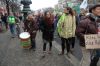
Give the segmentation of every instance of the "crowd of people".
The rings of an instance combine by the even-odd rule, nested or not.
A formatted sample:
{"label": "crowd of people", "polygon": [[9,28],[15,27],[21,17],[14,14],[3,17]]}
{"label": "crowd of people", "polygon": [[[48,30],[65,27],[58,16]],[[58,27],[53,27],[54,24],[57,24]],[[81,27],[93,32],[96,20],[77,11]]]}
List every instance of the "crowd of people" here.
{"label": "crowd of people", "polygon": [[0,17],[0,32],[2,32],[4,30],[8,31],[6,30],[10,29],[12,36],[13,38],[15,34],[15,27],[16,23],[20,23],[22,20],[22,15],[18,15],[17,13],[12,14],[14,13],[10,13],[10,15],[6,14],[8,13],[2,14],[1,12]]}
{"label": "crowd of people", "polygon": [[[23,28],[25,32],[29,32],[31,36],[30,38],[31,40],[31,45],[33,46],[30,48],[36,50],[36,45],[35,40],[37,32],[37,31],[41,31],[42,32],[43,44],[43,57],[45,57],[46,51],[46,46],[48,42],[49,44],[49,54],[53,53],[52,52],[52,42],[54,39],[54,34],[56,30],[58,35],[61,39],[61,46],[62,50],[60,54],[59,52],[59,55],[64,55],[65,53],[65,47],[67,51],[67,55],[70,55],[68,54],[74,51],[75,41],[76,37],[78,38],[80,42],[80,46],[85,47],[85,43],[84,36],[86,34],[99,34],[98,30],[100,30],[100,4],[98,4],[93,6],[89,9],[89,11],[84,10],[86,9],[82,9],[81,13],[79,14],[76,13],[76,11],[69,7],[65,7],[64,10],[64,11],[61,15],[57,14],[56,15],[52,12],[48,11],[42,12],[38,12],[38,14],[37,15],[33,13],[28,15],[24,21],[23,22],[24,25]],[[11,13],[8,17],[7,14],[3,15],[1,15],[0,24],[3,22],[4,22],[4,24],[7,30],[8,30],[8,24],[13,38],[14,36],[15,38],[15,26],[16,22],[21,22],[22,18],[20,15],[20,17],[12,14]],[[100,54],[100,50],[98,49],[95,50],[96,54],[89,59],[91,59],[90,66],[97,66],[97,62],[99,61]]]}

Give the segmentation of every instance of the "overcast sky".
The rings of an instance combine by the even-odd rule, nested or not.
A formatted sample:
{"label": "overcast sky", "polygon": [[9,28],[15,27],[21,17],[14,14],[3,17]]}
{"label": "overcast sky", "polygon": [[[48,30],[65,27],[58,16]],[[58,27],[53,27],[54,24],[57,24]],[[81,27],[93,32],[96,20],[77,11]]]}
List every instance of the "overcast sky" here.
{"label": "overcast sky", "polygon": [[31,0],[32,2],[31,6],[30,6],[32,10],[36,10],[47,7],[54,7],[54,5],[58,3],[58,0]]}

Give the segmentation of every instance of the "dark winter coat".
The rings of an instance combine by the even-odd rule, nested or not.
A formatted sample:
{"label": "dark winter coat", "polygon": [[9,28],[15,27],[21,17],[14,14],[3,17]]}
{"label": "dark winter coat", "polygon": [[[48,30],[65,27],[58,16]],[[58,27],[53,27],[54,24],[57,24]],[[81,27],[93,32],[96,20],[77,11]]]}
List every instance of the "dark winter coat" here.
{"label": "dark winter coat", "polygon": [[37,21],[33,21],[25,20],[24,24],[25,28],[24,30],[30,33],[32,39],[33,37],[35,39],[38,28],[38,26],[36,22]]}
{"label": "dark winter coat", "polygon": [[76,34],[80,41],[80,44],[83,45],[85,44],[84,35],[85,34],[97,34],[98,33],[97,29],[98,31],[97,23],[94,18],[93,18],[90,16],[81,21],[77,27],[76,32]]}
{"label": "dark winter coat", "polygon": [[7,20],[8,16],[2,16],[1,18],[4,23],[7,23]]}
{"label": "dark winter coat", "polygon": [[43,39],[48,41],[52,41],[53,39],[54,34],[53,36],[54,33],[54,23],[53,23],[50,25],[48,25],[46,21],[48,21],[44,19],[44,17],[40,24],[40,28],[43,34],[42,35]]}
{"label": "dark winter coat", "polygon": [[37,22],[38,21],[39,30],[41,30],[41,23],[43,20],[43,16],[38,16]]}

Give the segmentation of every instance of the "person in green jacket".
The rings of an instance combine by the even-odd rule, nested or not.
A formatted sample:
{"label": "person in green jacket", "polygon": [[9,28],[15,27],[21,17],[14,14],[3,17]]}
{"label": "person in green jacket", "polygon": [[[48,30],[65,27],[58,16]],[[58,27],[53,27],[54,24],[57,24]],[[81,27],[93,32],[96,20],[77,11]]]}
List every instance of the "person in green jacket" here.
{"label": "person in green jacket", "polygon": [[58,33],[61,38],[62,44],[61,43],[62,48],[62,52],[59,54],[62,55],[64,54],[65,46],[66,43],[67,55],[70,51],[70,45],[72,45],[72,50],[74,48],[75,42],[75,37],[76,23],[76,19],[73,13],[73,11],[70,7],[66,7],[65,9],[64,7],[64,12],[62,16],[60,18],[57,25],[57,29]]}
{"label": "person in green jacket", "polygon": [[13,39],[15,36],[15,22],[16,24],[15,16],[12,14],[11,13],[8,17],[8,20],[10,31]]}

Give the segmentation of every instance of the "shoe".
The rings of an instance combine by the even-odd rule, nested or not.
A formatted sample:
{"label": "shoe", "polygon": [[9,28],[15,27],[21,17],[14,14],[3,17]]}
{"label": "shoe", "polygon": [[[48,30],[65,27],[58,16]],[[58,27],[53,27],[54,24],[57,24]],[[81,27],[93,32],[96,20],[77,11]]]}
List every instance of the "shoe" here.
{"label": "shoe", "polygon": [[60,55],[64,55],[64,53],[60,52],[62,53],[57,54]]}
{"label": "shoe", "polygon": [[70,48],[70,53],[73,53],[74,51],[73,47],[71,50]]}
{"label": "shoe", "polygon": [[43,58],[44,58],[46,54],[46,51],[43,51],[42,59]]}
{"label": "shoe", "polygon": [[74,50],[74,48],[71,48],[73,49],[69,50],[73,52]]}
{"label": "shoe", "polygon": [[70,54],[68,53],[66,53],[67,57],[70,58]]}
{"label": "shoe", "polygon": [[10,36],[13,38],[15,38],[15,36]]}
{"label": "shoe", "polygon": [[30,48],[31,49],[33,49],[32,45]]}
{"label": "shoe", "polygon": [[33,51],[36,51],[36,48],[33,48]]}
{"label": "shoe", "polygon": [[97,66],[98,60],[99,62],[99,57],[94,57],[91,61],[90,66]]}
{"label": "shoe", "polygon": [[52,54],[52,52],[50,51],[48,51],[48,54]]}
{"label": "shoe", "polygon": [[10,37],[15,38],[15,35],[11,34],[13,35]]}

